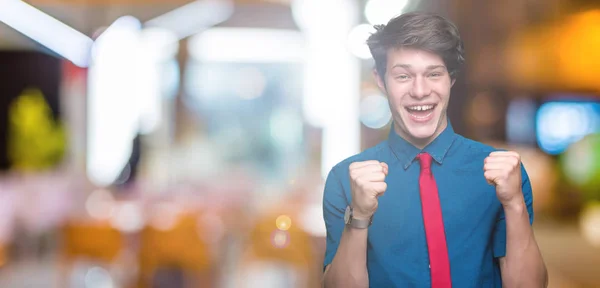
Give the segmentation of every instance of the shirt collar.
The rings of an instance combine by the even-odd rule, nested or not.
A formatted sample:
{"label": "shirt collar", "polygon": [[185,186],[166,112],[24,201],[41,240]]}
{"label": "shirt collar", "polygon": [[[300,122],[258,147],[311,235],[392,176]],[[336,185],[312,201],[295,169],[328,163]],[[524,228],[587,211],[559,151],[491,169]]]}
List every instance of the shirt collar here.
{"label": "shirt collar", "polygon": [[441,165],[445,156],[452,145],[456,137],[456,135],[449,120],[447,126],[441,134],[439,135],[429,144],[422,150],[410,143],[396,133],[393,124],[390,131],[388,140],[390,147],[397,159],[398,159],[405,169],[407,169],[415,159],[419,153],[424,152],[429,153],[435,161]]}

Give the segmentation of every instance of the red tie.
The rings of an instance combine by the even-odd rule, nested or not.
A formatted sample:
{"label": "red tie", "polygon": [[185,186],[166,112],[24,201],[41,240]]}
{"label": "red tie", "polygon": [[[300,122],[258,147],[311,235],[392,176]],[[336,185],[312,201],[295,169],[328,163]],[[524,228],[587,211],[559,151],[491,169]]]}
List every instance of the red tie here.
{"label": "red tie", "polygon": [[418,156],[421,166],[421,171],[419,179],[420,194],[421,198],[424,223],[429,254],[432,288],[442,288],[451,287],[451,279],[450,268],[443,219],[438,192],[437,186],[431,170],[432,157],[427,153],[420,153]]}

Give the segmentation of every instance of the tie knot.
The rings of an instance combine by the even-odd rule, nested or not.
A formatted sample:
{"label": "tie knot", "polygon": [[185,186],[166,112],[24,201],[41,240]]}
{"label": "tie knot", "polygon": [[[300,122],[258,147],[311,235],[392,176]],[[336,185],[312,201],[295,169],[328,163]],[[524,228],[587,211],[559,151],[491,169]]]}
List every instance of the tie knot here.
{"label": "tie knot", "polygon": [[421,167],[421,170],[430,169],[431,167],[432,160],[432,156],[428,153],[424,152],[423,153],[419,153],[417,157],[419,159]]}

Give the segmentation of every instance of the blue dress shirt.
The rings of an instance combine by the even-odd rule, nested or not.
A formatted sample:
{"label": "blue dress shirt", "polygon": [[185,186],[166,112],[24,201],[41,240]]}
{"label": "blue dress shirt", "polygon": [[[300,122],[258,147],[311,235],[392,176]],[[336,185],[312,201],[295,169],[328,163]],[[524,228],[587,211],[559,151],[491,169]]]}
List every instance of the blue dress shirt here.
{"label": "blue dress shirt", "polygon": [[[396,134],[392,127],[387,140],[339,163],[330,171],[326,181],[323,202],[324,218],[327,230],[327,243],[324,265],[329,265],[335,256],[344,228],[344,211],[351,202],[349,166],[352,162],[374,160],[389,164],[389,173],[386,178],[387,192],[379,198],[379,204],[368,232],[367,255],[367,265],[370,287],[431,287],[428,252],[422,215],[418,181],[420,172],[419,161],[414,159],[422,151],[430,153],[433,157],[432,170],[438,188],[447,241],[453,287],[467,288],[472,287],[502,287],[501,277],[498,258],[506,255],[506,226],[503,209],[496,195],[494,187],[487,183],[483,171],[484,158],[497,149],[457,135],[449,122],[447,128],[431,143],[422,150],[417,148]],[[532,189],[526,172],[522,165],[522,188],[530,219],[533,224]]]}

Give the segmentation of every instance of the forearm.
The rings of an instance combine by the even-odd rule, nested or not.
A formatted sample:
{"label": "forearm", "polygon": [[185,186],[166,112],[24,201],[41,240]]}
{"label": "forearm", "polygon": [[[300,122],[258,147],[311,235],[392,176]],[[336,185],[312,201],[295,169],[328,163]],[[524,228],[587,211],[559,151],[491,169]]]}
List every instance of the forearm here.
{"label": "forearm", "polygon": [[324,288],[335,288],[339,287],[358,288],[369,287],[369,282],[366,262],[368,229],[356,229],[346,227],[342,235],[335,257],[325,273],[324,280]]}
{"label": "forearm", "polygon": [[507,272],[503,274],[504,287],[547,287],[547,272],[529,220],[529,213],[523,200],[520,199],[513,204],[504,206],[507,233],[506,256],[503,265],[503,270]]}

